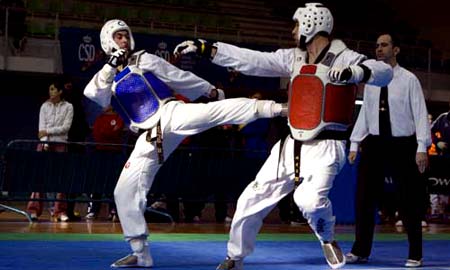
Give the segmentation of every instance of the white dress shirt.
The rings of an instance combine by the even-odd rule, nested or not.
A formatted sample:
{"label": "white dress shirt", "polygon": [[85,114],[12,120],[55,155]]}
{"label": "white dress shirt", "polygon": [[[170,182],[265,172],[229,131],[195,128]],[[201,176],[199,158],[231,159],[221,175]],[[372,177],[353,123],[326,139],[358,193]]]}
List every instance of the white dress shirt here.
{"label": "white dress shirt", "polygon": [[[427,147],[431,145],[431,136],[426,105],[421,85],[416,76],[411,72],[403,68],[397,64],[393,69],[394,73],[394,77],[388,85],[388,99],[391,128],[393,137],[398,137],[409,136],[416,134],[418,146],[417,152],[427,152]],[[365,85],[363,104],[357,120],[350,138],[351,144],[350,151],[357,151],[359,143],[368,135],[379,135],[379,112],[380,88],[369,85]]]}

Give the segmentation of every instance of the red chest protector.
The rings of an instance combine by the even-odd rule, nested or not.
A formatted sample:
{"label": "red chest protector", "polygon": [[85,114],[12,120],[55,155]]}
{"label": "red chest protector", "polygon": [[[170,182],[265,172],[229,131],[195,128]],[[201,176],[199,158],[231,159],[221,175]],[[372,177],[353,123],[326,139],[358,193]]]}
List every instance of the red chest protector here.
{"label": "red chest protector", "polygon": [[[324,59],[321,63],[313,65],[301,65],[301,63],[294,64],[294,66],[301,66],[299,74],[291,81],[289,92],[289,105],[288,122],[293,138],[300,141],[307,141],[316,139],[319,134],[325,130],[340,132],[346,131],[352,122],[357,91],[357,86],[354,84],[345,85],[331,83],[327,73],[336,58],[346,47],[342,42],[333,48],[333,42]],[[332,139],[332,137],[326,137]]]}

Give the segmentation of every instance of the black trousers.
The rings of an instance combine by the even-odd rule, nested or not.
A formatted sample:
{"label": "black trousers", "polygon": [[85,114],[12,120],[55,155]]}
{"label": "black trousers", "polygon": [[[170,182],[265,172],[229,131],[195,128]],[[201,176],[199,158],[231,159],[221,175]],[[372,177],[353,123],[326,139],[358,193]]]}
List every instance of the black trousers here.
{"label": "black trousers", "polygon": [[418,260],[422,258],[422,234],[421,221],[425,207],[424,198],[426,190],[424,177],[420,175],[415,160],[417,148],[417,143],[415,135],[408,137],[395,137],[387,139],[383,139],[378,136],[373,136],[369,135],[361,144],[361,156],[358,171],[356,195],[356,216],[355,241],[351,252],[356,255],[364,257],[369,257],[371,250],[373,241],[375,222],[375,216],[377,204],[383,193],[383,186],[386,168],[391,172],[394,183],[396,186],[396,197],[399,215],[404,225],[407,234],[409,245],[409,251],[408,258]]}

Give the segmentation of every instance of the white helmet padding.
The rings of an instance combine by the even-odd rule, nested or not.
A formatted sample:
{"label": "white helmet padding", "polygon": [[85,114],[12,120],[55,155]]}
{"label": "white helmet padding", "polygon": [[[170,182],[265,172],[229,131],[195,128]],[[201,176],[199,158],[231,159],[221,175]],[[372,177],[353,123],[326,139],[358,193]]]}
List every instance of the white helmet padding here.
{"label": "white helmet padding", "polygon": [[333,28],[333,17],[329,9],[325,7],[319,3],[306,3],[306,7],[301,7],[297,9],[293,16],[293,20],[298,22],[299,26],[298,33],[298,39],[301,40],[303,39],[305,44],[311,41],[311,40],[317,33],[321,32],[325,32],[330,34]]}
{"label": "white helmet padding", "polygon": [[118,45],[114,40],[114,33],[118,31],[122,31],[124,30],[128,31],[129,36],[130,50],[134,50],[135,45],[131,30],[127,24],[123,20],[114,19],[106,22],[101,30],[100,37],[101,45],[103,50],[107,55],[111,55],[113,51],[120,49]]}

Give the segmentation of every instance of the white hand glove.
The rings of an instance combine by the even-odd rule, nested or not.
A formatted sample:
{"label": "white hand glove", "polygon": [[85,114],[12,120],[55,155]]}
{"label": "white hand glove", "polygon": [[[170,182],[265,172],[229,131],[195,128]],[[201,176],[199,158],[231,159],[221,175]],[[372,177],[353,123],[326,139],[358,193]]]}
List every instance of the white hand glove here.
{"label": "white hand glove", "polygon": [[364,77],[364,69],[357,65],[351,65],[346,68],[332,68],[328,71],[328,75],[330,79],[332,82],[341,83],[357,83],[361,82]]}
{"label": "white hand glove", "polygon": [[126,50],[124,49],[120,49],[115,51],[110,55],[110,56],[107,63],[111,66],[115,68],[116,68],[120,65],[124,64],[126,60],[125,57]]}
{"label": "white hand glove", "polygon": [[177,55],[182,55],[194,52],[194,54],[197,50],[198,49],[194,41],[190,40],[187,40],[177,45],[174,50],[174,54]]}
{"label": "white hand glove", "polygon": [[211,57],[211,52],[212,48],[211,44],[206,41],[206,40],[201,39],[197,39],[193,41],[190,40],[183,42],[176,46],[175,50],[174,51],[175,56],[179,56],[185,54],[194,52],[195,53],[200,57],[209,58]]}
{"label": "white hand glove", "polygon": [[99,72],[99,79],[101,83],[109,84],[113,82],[115,76],[117,71],[117,68],[113,67],[109,64],[105,64],[101,70]]}

